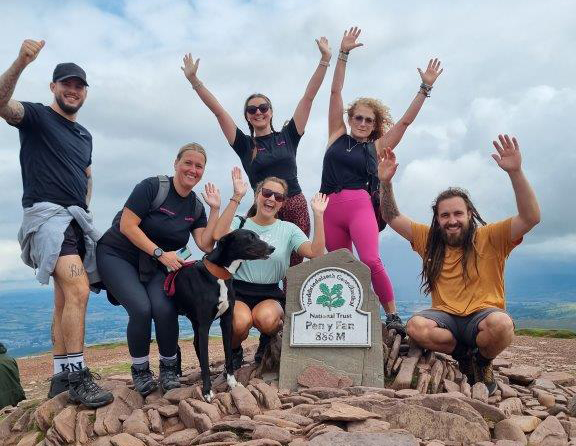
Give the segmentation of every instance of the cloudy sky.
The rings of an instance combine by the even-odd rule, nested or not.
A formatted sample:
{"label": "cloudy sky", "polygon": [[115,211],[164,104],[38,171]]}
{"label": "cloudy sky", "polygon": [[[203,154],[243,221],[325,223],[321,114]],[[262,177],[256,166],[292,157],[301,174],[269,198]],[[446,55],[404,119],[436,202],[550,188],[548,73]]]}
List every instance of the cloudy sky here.
{"label": "cloudy sky", "polygon": [[[485,220],[502,219],[516,212],[514,197],[508,177],[491,159],[492,141],[500,131],[516,135],[521,143],[525,172],[536,191],[543,213],[542,223],[526,239],[515,255],[534,260],[531,265],[553,261],[568,264],[576,259],[575,167],[576,63],[574,58],[576,5],[573,1],[394,2],[377,0],[259,1],[222,0],[30,1],[0,2],[0,70],[5,70],[15,58],[24,38],[44,39],[47,43],[36,61],[24,71],[13,98],[49,104],[52,100],[49,88],[52,70],[58,62],[74,61],[86,69],[90,85],[88,97],[78,119],[94,136],[93,171],[95,185],[92,206],[98,228],[104,231],[136,183],[147,176],[171,172],[175,151],[186,142],[197,141],[208,149],[208,162],[204,180],[217,183],[226,199],[230,196],[230,169],[240,163],[222,135],[215,119],[199,100],[180,69],[185,52],[201,58],[199,76],[246,132],[241,110],[245,97],[254,92],[265,92],[273,101],[276,124],[290,118],[320,57],[314,39],[323,35],[329,39],[335,56],[316,100],[298,153],[299,179],[308,198],[319,188],[323,154],[327,137],[327,109],[330,83],[342,33],[349,25],[361,26],[363,47],[354,50],[349,59],[344,95],[345,103],[359,96],[377,97],[390,106],[395,119],[402,115],[420,85],[417,67],[424,68],[430,57],[440,57],[445,69],[418,117],[396,150],[400,165],[395,186],[399,208],[414,219],[429,222],[429,205],[437,192],[451,184],[467,188]],[[34,285],[33,272],[21,264],[16,236],[21,218],[21,186],[18,131],[2,122],[0,135],[0,287]],[[387,246],[401,246],[397,236],[387,229],[380,238],[385,263],[395,261],[386,257]],[[402,252],[411,256],[408,245],[402,244]],[[418,271],[396,272],[414,277]]]}

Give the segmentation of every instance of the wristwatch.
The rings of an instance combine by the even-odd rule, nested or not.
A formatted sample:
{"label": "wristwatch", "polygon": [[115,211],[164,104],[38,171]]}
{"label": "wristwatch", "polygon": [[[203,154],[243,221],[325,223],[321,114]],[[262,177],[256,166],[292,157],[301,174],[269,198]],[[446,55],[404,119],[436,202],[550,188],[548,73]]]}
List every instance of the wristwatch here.
{"label": "wristwatch", "polygon": [[163,255],[164,251],[159,247],[158,247],[154,249],[153,253],[153,257],[157,259],[158,259]]}

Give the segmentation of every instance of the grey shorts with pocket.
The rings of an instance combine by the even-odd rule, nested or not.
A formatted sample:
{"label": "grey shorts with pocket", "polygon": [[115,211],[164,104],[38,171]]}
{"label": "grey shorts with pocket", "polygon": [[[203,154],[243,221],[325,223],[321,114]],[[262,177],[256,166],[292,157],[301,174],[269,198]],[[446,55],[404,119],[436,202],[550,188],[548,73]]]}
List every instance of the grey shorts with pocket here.
{"label": "grey shorts with pocket", "polygon": [[416,313],[411,317],[418,316],[435,321],[440,328],[448,329],[457,341],[463,343],[472,348],[476,348],[476,338],[479,332],[478,327],[479,323],[489,315],[494,312],[506,312],[499,308],[486,308],[473,313],[467,316],[457,316],[440,310],[428,309]]}

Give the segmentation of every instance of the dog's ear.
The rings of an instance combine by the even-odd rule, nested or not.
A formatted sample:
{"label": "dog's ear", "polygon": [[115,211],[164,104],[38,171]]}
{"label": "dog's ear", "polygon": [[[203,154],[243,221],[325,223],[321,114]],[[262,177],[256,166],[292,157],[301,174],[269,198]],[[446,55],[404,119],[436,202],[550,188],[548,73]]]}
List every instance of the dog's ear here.
{"label": "dog's ear", "polygon": [[212,261],[215,259],[219,258],[226,249],[228,237],[228,235],[225,235],[217,241],[215,246],[213,250],[206,256],[208,260]]}

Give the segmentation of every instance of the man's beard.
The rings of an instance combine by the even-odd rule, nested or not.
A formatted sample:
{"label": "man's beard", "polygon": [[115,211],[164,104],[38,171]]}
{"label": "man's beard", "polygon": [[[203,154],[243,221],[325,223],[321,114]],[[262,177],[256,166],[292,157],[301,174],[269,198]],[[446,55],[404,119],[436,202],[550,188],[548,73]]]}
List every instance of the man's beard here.
{"label": "man's beard", "polygon": [[448,245],[452,247],[459,247],[463,246],[464,242],[467,238],[469,234],[472,229],[470,225],[466,227],[459,225],[461,230],[458,234],[452,233],[448,233],[446,228],[444,227],[441,228],[441,233],[443,241]]}
{"label": "man's beard", "polygon": [[77,106],[71,106],[65,103],[62,97],[58,95],[55,95],[55,99],[58,105],[62,111],[68,115],[75,115],[82,106],[84,101],[80,101]]}

